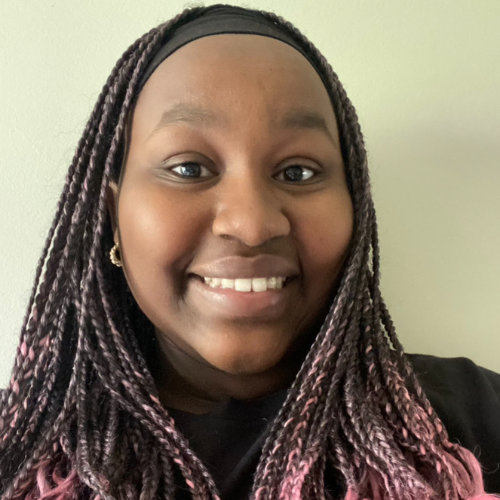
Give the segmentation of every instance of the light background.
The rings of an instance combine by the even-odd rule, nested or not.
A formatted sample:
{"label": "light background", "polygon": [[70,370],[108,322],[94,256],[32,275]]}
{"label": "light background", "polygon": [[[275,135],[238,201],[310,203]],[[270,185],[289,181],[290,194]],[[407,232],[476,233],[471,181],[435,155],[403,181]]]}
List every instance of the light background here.
{"label": "light background", "polygon": [[[322,51],[339,75],[359,113],[368,148],[381,237],[383,291],[405,350],[448,357],[465,356],[500,373],[500,0],[363,0],[257,0],[238,4],[276,11],[297,25]],[[139,35],[179,12],[187,2],[158,0],[1,0],[0,11],[0,387],[6,386],[37,262],[74,149],[101,88],[119,56]]]}

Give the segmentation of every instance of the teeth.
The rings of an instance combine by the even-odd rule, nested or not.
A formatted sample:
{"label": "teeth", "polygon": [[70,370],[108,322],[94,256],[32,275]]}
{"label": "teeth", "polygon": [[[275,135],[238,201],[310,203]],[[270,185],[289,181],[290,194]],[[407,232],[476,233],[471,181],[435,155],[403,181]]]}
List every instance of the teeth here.
{"label": "teeth", "polygon": [[266,291],[268,287],[266,278],[255,278],[253,279],[252,280],[252,290],[255,292]]}
{"label": "teeth", "polygon": [[252,280],[250,279],[236,279],[234,285],[234,289],[238,291],[241,291],[248,292],[252,290]]}
{"label": "teeth", "polygon": [[233,290],[244,292],[261,292],[270,289],[281,289],[286,278],[282,277],[261,278],[245,279],[235,279],[213,278],[204,277],[203,279],[205,283],[212,288],[235,289]]}
{"label": "teeth", "polygon": [[234,286],[235,280],[229,279],[221,279],[221,282],[220,287],[224,289],[228,288],[229,289],[234,289]]}
{"label": "teeth", "polygon": [[221,284],[221,279],[219,278],[212,278],[211,281],[210,286],[214,288],[220,286]]}

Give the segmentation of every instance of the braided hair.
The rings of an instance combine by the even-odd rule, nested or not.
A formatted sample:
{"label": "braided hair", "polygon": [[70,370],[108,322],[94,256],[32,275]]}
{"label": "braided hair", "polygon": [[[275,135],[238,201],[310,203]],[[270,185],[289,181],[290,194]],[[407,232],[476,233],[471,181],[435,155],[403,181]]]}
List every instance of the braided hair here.
{"label": "braided hair", "polygon": [[[172,31],[209,11],[212,7],[194,7],[138,38],[117,62],[98,99],[74,155],[36,273],[9,386],[0,397],[0,499],[63,500],[86,498],[94,500],[174,500],[177,488],[187,489],[194,500],[219,500],[217,488],[208,471],[191,449],[160,400],[146,360],[155,341],[153,328],[132,297],[123,274],[109,262],[108,253],[113,244],[105,193],[110,181],[116,181],[120,174],[127,124],[145,66]],[[354,208],[354,230],[348,258],[338,292],[277,417],[271,425],[254,478],[252,500],[332,500],[333,494],[325,488],[325,472],[334,473],[343,487],[342,499],[465,500],[484,493],[480,466],[471,452],[449,441],[447,432],[427,399],[397,337],[380,292],[380,264],[376,217],[371,195],[365,147],[355,111],[335,73],[317,49],[290,23],[272,13],[256,11],[285,30],[307,54],[323,76],[337,120],[347,180]]]}

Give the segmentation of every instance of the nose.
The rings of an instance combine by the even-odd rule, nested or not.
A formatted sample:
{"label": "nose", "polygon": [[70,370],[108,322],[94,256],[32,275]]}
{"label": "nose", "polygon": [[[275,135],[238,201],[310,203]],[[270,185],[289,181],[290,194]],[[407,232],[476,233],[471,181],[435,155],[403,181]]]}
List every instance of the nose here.
{"label": "nose", "polygon": [[261,245],[274,238],[286,236],[290,233],[290,222],[283,210],[282,203],[273,190],[265,181],[252,180],[245,176],[245,178],[227,179],[220,185],[215,208],[215,215],[212,227],[213,233],[218,236],[239,240],[247,246],[254,247]]}

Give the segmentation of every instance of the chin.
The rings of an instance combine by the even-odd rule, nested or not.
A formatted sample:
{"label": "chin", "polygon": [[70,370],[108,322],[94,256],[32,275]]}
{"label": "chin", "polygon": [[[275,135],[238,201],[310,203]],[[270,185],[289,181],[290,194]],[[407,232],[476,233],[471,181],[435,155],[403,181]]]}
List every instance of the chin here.
{"label": "chin", "polygon": [[229,352],[222,353],[218,356],[214,356],[213,351],[209,357],[205,358],[212,366],[221,371],[231,375],[244,377],[249,376],[254,376],[262,374],[271,370],[279,364],[283,357],[275,352],[271,352],[252,354],[245,352]]}

